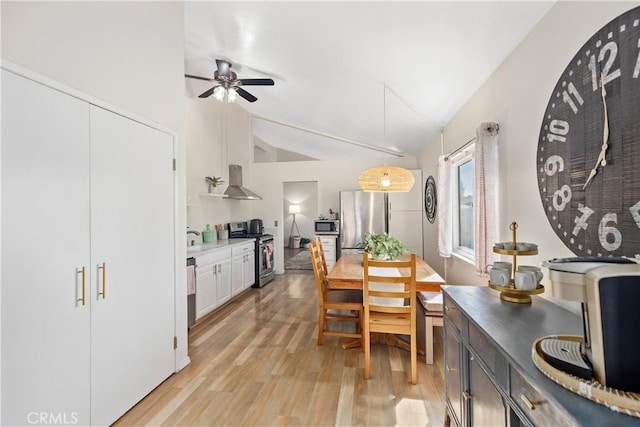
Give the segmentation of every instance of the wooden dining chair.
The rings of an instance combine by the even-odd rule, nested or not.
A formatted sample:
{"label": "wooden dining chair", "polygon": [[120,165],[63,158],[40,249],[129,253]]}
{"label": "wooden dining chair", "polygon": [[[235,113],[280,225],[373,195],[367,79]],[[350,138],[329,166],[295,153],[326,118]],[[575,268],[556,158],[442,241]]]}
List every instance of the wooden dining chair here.
{"label": "wooden dining chair", "polygon": [[328,274],[328,270],[327,265],[321,238],[317,237],[314,239],[317,245],[320,257],[322,262],[322,267],[323,265],[325,275]]}
{"label": "wooden dining chair", "polygon": [[367,253],[363,253],[364,274],[363,287],[364,319],[363,334],[365,357],[365,379],[370,379],[371,332],[410,335],[411,381],[412,385],[417,383],[417,351],[416,328],[416,255],[411,253],[409,261],[380,261],[370,260]]}
{"label": "wooden dining chair", "polygon": [[[317,240],[313,239],[309,247],[316,284],[319,305],[317,345],[321,345],[324,336],[332,336],[350,338],[361,338],[362,315],[363,311],[362,298],[362,293],[358,290],[344,290],[328,289],[328,285],[326,275],[326,267],[323,267],[323,263],[320,249]],[[355,326],[355,332],[351,332],[327,329],[327,323],[332,323],[334,322],[354,322]]]}

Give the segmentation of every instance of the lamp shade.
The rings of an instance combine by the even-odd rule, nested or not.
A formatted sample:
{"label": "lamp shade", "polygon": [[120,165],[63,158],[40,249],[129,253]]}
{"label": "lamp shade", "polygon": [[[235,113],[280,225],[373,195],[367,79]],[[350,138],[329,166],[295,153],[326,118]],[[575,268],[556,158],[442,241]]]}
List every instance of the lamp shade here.
{"label": "lamp shade", "polygon": [[299,214],[301,210],[300,209],[300,205],[289,205],[289,214]]}
{"label": "lamp shade", "polygon": [[359,185],[362,191],[369,192],[407,192],[411,190],[415,182],[414,176],[409,170],[398,167],[385,165],[370,168],[363,171],[358,178]]}

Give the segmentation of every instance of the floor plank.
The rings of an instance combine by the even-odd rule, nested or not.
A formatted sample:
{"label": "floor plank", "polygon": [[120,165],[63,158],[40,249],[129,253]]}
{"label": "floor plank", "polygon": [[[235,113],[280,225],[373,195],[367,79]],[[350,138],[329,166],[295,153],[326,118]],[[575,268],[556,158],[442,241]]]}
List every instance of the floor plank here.
{"label": "floor plank", "polygon": [[[325,337],[322,345],[317,347],[317,301],[313,276],[310,272],[294,270],[278,277],[264,288],[251,289],[193,328],[189,334],[189,352],[191,364],[169,378],[116,422],[117,426],[287,426],[415,425],[440,426],[444,419],[444,390],[442,328],[435,329],[434,365],[426,365],[423,357],[418,356],[418,385],[410,385],[410,358],[408,352],[381,344],[371,346],[371,379],[364,380],[364,355],[361,349],[342,350],[343,338]],[[336,327],[354,327],[347,323]]]}

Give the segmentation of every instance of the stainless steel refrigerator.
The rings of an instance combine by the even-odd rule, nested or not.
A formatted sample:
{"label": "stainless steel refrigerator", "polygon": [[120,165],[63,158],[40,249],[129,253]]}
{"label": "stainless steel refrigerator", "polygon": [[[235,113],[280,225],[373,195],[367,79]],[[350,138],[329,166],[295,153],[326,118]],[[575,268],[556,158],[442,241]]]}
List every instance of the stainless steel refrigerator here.
{"label": "stainless steel refrigerator", "polygon": [[385,193],[377,193],[358,191],[340,191],[340,241],[339,250],[342,254],[362,251],[363,246],[362,241],[364,236],[368,233],[382,233],[388,231],[388,210],[387,197]]}

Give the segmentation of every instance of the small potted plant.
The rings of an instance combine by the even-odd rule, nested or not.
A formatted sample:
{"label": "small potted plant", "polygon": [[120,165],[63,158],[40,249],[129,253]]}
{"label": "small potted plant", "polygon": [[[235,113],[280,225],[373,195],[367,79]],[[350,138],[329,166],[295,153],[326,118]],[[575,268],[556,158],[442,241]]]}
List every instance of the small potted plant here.
{"label": "small potted plant", "polygon": [[308,238],[302,237],[301,236],[300,243],[303,248],[308,248],[311,242],[312,241]]}
{"label": "small potted plant", "polygon": [[210,193],[214,192],[214,189],[218,186],[224,182],[221,177],[216,177],[214,176],[210,177],[208,176],[204,178],[208,185],[208,192]]}
{"label": "small potted plant", "polygon": [[363,243],[365,252],[371,255],[372,258],[378,260],[395,260],[400,255],[408,252],[408,249],[397,239],[386,233],[378,234],[374,233],[370,233],[364,236]]}

